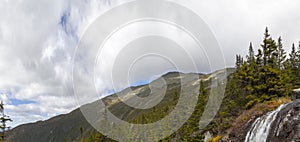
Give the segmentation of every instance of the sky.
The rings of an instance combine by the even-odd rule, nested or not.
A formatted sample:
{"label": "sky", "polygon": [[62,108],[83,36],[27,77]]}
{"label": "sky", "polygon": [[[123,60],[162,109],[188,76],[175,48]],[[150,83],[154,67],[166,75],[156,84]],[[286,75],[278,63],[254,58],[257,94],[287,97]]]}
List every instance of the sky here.
{"label": "sky", "polygon": [[[102,14],[114,7],[129,2],[125,0],[54,0],[50,1],[30,0],[18,0],[14,1],[2,0],[0,4],[0,99],[5,103],[5,111],[13,120],[12,127],[25,123],[48,119],[59,114],[67,113],[79,106],[74,95],[72,78],[73,58],[80,39],[88,27]],[[246,55],[250,41],[256,50],[261,43],[265,27],[269,28],[271,34],[275,39],[282,35],[284,46],[289,53],[292,43],[300,42],[300,14],[299,10],[300,0],[251,0],[246,1],[242,0],[171,0],[193,11],[203,19],[216,38],[223,53],[226,66],[233,68],[236,54]],[[176,30],[169,26],[159,25],[160,29],[150,29],[139,30],[144,27],[156,25],[150,22],[139,25],[128,26],[113,36],[106,44],[100,59],[95,66],[97,74],[95,83],[99,94],[99,98],[123,89],[129,85],[135,85],[146,83],[175,68],[171,62],[154,56],[148,56],[141,60],[133,60],[139,58],[138,47],[144,46],[144,49],[159,50],[163,46],[167,48],[177,46],[172,41],[180,38],[183,44],[189,46],[185,49],[196,60],[197,70],[185,66],[185,60],[178,61],[178,65],[184,67],[179,71],[188,72],[210,72],[204,52],[195,49],[184,32]],[[156,37],[145,39],[135,40],[122,48],[117,48],[121,43],[125,44],[135,27],[135,31],[140,31],[159,34],[166,33],[173,34],[168,41],[154,43]],[[175,60],[182,56],[180,47],[172,52],[162,52]],[[113,78],[117,78],[113,84],[109,79],[112,72]],[[121,78],[129,73],[129,78]],[[124,15],[133,14],[128,12]],[[122,31],[126,36],[122,36]]]}

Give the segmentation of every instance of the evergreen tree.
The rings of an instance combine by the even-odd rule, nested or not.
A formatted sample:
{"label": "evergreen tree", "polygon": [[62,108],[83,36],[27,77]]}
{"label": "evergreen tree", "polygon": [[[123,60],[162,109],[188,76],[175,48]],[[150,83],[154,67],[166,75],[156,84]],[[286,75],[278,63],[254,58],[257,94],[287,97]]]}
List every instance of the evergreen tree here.
{"label": "evergreen tree", "polygon": [[290,58],[289,59],[289,63],[292,68],[296,68],[297,67],[296,64],[297,60],[296,62],[297,58],[297,53],[295,48],[295,44],[292,44],[292,49],[290,55],[289,53]]}
{"label": "evergreen tree", "polygon": [[235,65],[236,63],[236,68],[240,68],[241,67],[243,63],[243,59],[241,55],[236,55],[236,61]]}
{"label": "evergreen tree", "polygon": [[252,44],[250,41],[249,52],[247,56],[246,55],[247,61],[248,65],[249,64],[255,60],[254,50],[253,49]]}
{"label": "evergreen tree", "polygon": [[9,127],[6,125],[8,121],[9,121],[13,122],[12,121],[9,116],[7,116],[4,112],[4,105],[2,101],[1,100],[0,107],[0,122],[1,120],[0,125],[1,133],[0,137],[2,138],[0,140],[4,141],[5,139],[5,134],[6,130],[10,128],[11,127]]}
{"label": "evergreen tree", "polygon": [[203,80],[200,80],[199,93],[198,98],[198,102],[196,107],[195,108],[195,112],[199,113],[204,111],[204,109],[206,105],[205,106],[207,99],[208,93],[208,89],[207,91],[205,84]]}
{"label": "evergreen tree", "polygon": [[297,59],[297,67],[300,68],[300,42],[299,42],[297,50],[296,61]]}
{"label": "evergreen tree", "polygon": [[299,69],[300,67],[300,41],[296,52],[294,56],[295,56],[295,67]]}
{"label": "evergreen tree", "polygon": [[270,37],[270,34],[268,32],[268,28],[265,29],[263,44],[261,46],[263,49],[263,64],[264,66],[267,65],[267,58],[269,57],[268,48],[267,50],[268,46],[268,41]]}
{"label": "evergreen tree", "polygon": [[256,63],[259,67],[263,66],[263,62],[262,55],[263,57],[261,49],[258,49],[258,54],[256,56]]}
{"label": "evergreen tree", "polygon": [[300,62],[296,61],[298,60],[297,57],[297,52],[295,47],[295,43],[294,45],[293,43],[291,53],[289,55],[290,59],[289,57],[288,62],[292,72],[292,75],[290,75],[291,80],[292,78],[293,85],[299,85],[299,80],[298,80],[300,75],[299,71],[299,67],[296,65]]}
{"label": "evergreen tree", "polygon": [[295,79],[295,75],[294,75],[291,67],[288,60],[287,60],[283,62],[284,69],[282,71],[282,82],[286,83],[285,84],[284,96],[288,96],[293,87],[293,83]]}
{"label": "evergreen tree", "polygon": [[281,69],[283,69],[284,65],[283,64],[286,58],[286,53],[284,49],[283,48],[282,40],[280,36],[278,39],[277,46],[278,47],[276,53],[277,51],[277,60],[276,58],[277,66]]}
{"label": "evergreen tree", "polygon": [[300,87],[300,41],[297,49],[296,53],[295,57],[296,55],[295,60],[295,67],[293,69],[295,76],[295,84],[294,82],[295,87]]}
{"label": "evergreen tree", "polygon": [[271,37],[268,31],[268,28],[266,28],[264,36],[263,44],[261,46],[263,49],[263,64],[264,66],[268,65],[272,65],[274,68],[276,61],[275,62],[277,55],[275,51],[276,51],[277,47],[276,43]]}
{"label": "evergreen tree", "polygon": [[[204,84],[203,80],[201,80],[200,83],[199,95],[202,96],[206,97],[205,96],[207,95],[207,91]],[[205,100],[205,99],[204,98],[204,100]]]}
{"label": "evergreen tree", "polygon": [[258,49],[257,55],[254,54],[252,43],[250,43],[248,56],[247,54],[247,63],[241,63],[242,56],[237,55],[237,59],[236,66],[237,64],[237,69],[234,75],[234,79],[232,80],[237,80],[236,85],[238,89],[238,93],[242,98],[246,98],[245,107],[248,108],[252,106],[257,103],[269,100],[275,97],[280,97],[286,95],[287,90],[290,88],[289,83],[291,82],[288,75],[290,70],[283,70],[290,67],[285,65],[286,52],[284,51],[281,38],[280,36],[277,43],[272,39],[269,33],[268,28],[266,28],[263,41],[261,45],[262,49]]}

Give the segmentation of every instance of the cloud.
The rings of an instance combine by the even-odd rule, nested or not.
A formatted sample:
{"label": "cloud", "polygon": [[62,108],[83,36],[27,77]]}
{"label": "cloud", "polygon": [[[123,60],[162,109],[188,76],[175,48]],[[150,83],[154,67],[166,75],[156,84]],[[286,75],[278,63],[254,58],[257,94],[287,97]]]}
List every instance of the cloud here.
{"label": "cloud", "polygon": [[261,1],[257,0],[245,1],[234,0],[224,1],[213,0],[207,1],[202,0],[198,1],[188,0],[187,1],[175,0],[186,6],[191,8],[204,19],[216,36],[224,52],[226,59],[226,63],[230,66],[234,66],[235,56],[238,53],[244,55],[248,52],[244,49],[249,46],[250,41],[252,41],[255,48],[259,48],[263,38],[263,33],[267,25],[271,34],[276,39],[280,36],[282,36],[285,47],[288,52],[290,50],[292,43],[300,41],[300,26],[296,26],[300,24],[300,15],[298,6],[300,1],[294,0],[281,1],[279,0],[267,0]]}
{"label": "cloud", "polygon": [[[45,119],[62,113],[66,113],[77,107],[73,92],[72,75],[72,62],[76,47],[80,38],[91,23],[102,13],[109,9],[127,1],[123,0],[109,1],[111,0],[92,0],[88,1],[76,0],[68,0],[40,1],[41,0],[13,1],[4,0],[0,2],[0,98],[6,105],[6,112],[11,116],[14,121],[12,126],[28,122]],[[298,9],[299,1],[295,0],[289,0],[285,1],[273,0],[260,1],[256,0],[250,1],[230,0],[225,2],[216,0],[207,1],[201,0],[174,0],[177,2],[195,11],[208,25],[214,33],[224,53],[226,62],[228,66],[233,66],[235,54],[239,53],[246,54],[249,42],[253,41],[257,49],[262,39],[264,29],[267,25],[275,39],[282,34],[284,40],[284,44],[289,48],[292,42],[299,42],[300,34],[300,14]],[[103,57],[103,62],[99,62],[97,88],[102,97],[113,92],[113,85],[110,80],[110,74],[113,67],[114,61],[122,62],[133,62],[127,56],[135,57],[139,54],[134,54],[128,49],[106,48]],[[154,75],[158,76],[169,70],[175,69],[166,60],[162,60],[155,57],[149,57],[133,65],[129,80],[132,85],[149,79],[152,80]],[[188,47],[187,51],[197,59],[198,71],[209,72],[205,58],[199,58],[205,56],[203,51],[196,50]],[[187,39],[182,32],[163,28],[159,30],[162,33],[172,33],[174,39]],[[127,82],[117,80],[117,91],[128,86]],[[125,67],[117,71],[115,76],[125,76],[127,72]],[[137,41],[132,43],[130,46],[136,48],[143,45]],[[155,49],[159,52],[159,48],[153,48],[149,46],[144,46],[139,52],[145,49]],[[117,38],[110,43],[121,43],[121,38]],[[182,51],[178,48],[174,53],[169,55],[175,58],[175,53]],[[137,31],[143,31],[137,26],[132,27]],[[86,79],[87,75],[83,72],[81,77]],[[187,67],[184,72],[194,71]],[[157,29],[147,31],[153,32]],[[166,47],[172,45],[170,42]],[[117,58],[114,56],[121,55]]]}
{"label": "cloud", "polygon": [[[46,1],[30,0],[28,1],[20,1],[16,2],[6,1],[1,1],[0,6],[0,15],[1,19],[0,26],[0,85],[1,99],[6,103],[6,112],[11,116],[14,121],[12,125],[15,126],[19,124],[48,118],[62,113],[66,113],[77,107],[73,95],[71,78],[72,70],[72,57],[74,53],[78,39],[81,33],[96,14],[102,10],[103,2],[94,0],[88,2],[76,0],[72,2],[68,0],[64,1],[57,0],[53,1]],[[16,105],[14,101],[27,102],[28,103]]]}

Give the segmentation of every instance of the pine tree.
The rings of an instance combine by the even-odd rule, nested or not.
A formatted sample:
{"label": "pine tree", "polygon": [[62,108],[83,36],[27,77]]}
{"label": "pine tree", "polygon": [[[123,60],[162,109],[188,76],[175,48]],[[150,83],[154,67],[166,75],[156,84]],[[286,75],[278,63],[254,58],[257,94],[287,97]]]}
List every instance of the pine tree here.
{"label": "pine tree", "polygon": [[296,61],[295,65],[299,70],[300,66],[300,41],[297,49],[295,57],[296,55],[295,59],[296,57],[295,61]]}
{"label": "pine tree", "polygon": [[[300,61],[300,40],[299,42],[297,52],[297,59],[299,63]],[[300,65],[297,66],[300,67]]]}
{"label": "pine tree", "polygon": [[268,41],[270,37],[270,35],[268,31],[268,30],[267,26],[265,30],[263,44],[261,46],[263,49],[263,64],[264,66],[267,65],[267,61],[269,56],[268,49],[267,50],[268,46]]}
{"label": "pine tree", "polygon": [[253,49],[252,44],[250,41],[249,52],[247,56],[246,55],[247,61],[248,65],[249,64],[255,60],[254,50]]}
{"label": "pine tree", "polygon": [[[198,102],[195,108],[194,114],[195,113],[197,113],[198,114],[204,111],[205,105],[207,100],[206,100],[208,93],[207,89],[206,88],[203,80],[200,80],[199,93],[198,98]],[[197,117],[196,115],[197,119],[199,119],[198,116]]]}
{"label": "pine tree", "polygon": [[297,49],[296,53],[295,57],[296,55],[295,60],[295,66],[293,70],[295,74],[295,81],[294,85],[297,87],[300,87],[300,41]]}
{"label": "pine tree", "polygon": [[259,67],[263,66],[263,62],[262,55],[263,57],[261,49],[258,49],[258,54],[256,56],[256,63]]}
{"label": "pine tree", "polygon": [[240,68],[241,67],[243,63],[243,59],[241,55],[236,55],[236,61],[235,65],[236,63],[236,68]]}
{"label": "pine tree", "polygon": [[283,62],[284,69],[282,71],[282,75],[281,73],[282,78],[282,82],[284,82],[285,83],[284,96],[288,96],[293,87],[293,83],[295,79],[295,75],[294,75],[291,67],[288,60],[287,60]]}
{"label": "pine tree", "polygon": [[292,45],[292,50],[290,54],[289,53],[290,58],[289,59],[289,63],[291,67],[292,68],[296,68],[297,67],[296,64],[297,60],[296,62],[297,58],[297,53],[295,48],[295,44]]}
{"label": "pine tree", "polygon": [[277,60],[276,58],[277,66],[281,69],[283,69],[284,65],[283,64],[286,58],[286,53],[284,49],[283,50],[283,46],[281,37],[278,38],[277,47],[278,47],[276,51],[277,53]]}
{"label": "pine tree", "polygon": [[199,94],[202,96],[206,96],[207,95],[207,91],[204,84],[203,80],[200,81],[200,85]]}
{"label": "pine tree", "polygon": [[268,28],[266,28],[264,36],[263,44],[261,46],[263,49],[263,64],[264,66],[269,65],[273,66],[274,67],[276,63],[276,59],[277,55],[275,51],[276,51],[277,47],[276,43],[271,37],[268,31]]}
{"label": "pine tree", "polygon": [[0,140],[4,141],[5,139],[5,134],[6,130],[10,128],[11,127],[9,127],[5,124],[9,121],[12,122],[12,121],[9,116],[7,116],[4,112],[4,105],[2,101],[1,100],[0,107],[0,122],[1,120],[0,125],[1,133],[0,137],[2,138]]}
{"label": "pine tree", "polygon": [[[280,97],[286,95],[286,90],[289,90],[288,82],[290,82],[287,75],[289,71],[282,71],[286,67],[285,62],[286,54],[283,48],[282,40],[280,36],[277,43],[272,39],[269,33],[268,28],[266,28],[263,41],[261,45],[262,49],[258,49],[258,53],[254,56],[253,48],[251,42],[249,48],[249,52],[247,56],[247,62],[238,68],[234,75],[237,80],[236,86],[237,85],[239,89],[238,94],[244,97],[248,102],[245,106],[247,109],[257,103],[269,100],[275,97]],[[237,56],[238,62],[241,57]]]}

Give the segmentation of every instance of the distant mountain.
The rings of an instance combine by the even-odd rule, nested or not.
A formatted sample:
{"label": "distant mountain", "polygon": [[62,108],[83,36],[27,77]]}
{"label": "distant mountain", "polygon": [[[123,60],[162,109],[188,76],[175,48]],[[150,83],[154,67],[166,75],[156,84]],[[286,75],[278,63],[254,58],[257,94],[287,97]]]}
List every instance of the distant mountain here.
{"label": "distant mountain", "polygon": [[[59,115],[44,121],[39,121],[34,123],[24,124],[17,127],[8,132],[7,135],[6,141],[13,142],[44,142],[55,141],[59,142],[64,141],[80,141],[81,138],[89,136],[91,134],[96,132],[95,130],[86,120],[79,108],[67,114]],[[216,77],[225,75],[225,70],[221,70],[210,74],[205,75],[205,74],[186,73],[172,72],[168,73],[150,83],[150,84],[132,87],[124,90],[119,93],[127,97],[127,100],[131,100],[132,92],[141,97],[146,96],[152,93],[149,86],[153,84],[163,78],[166,82],[167,89],[164,97],[162,101],[156,107],[172,106],[176,105],[177,100],[176,99],[175,92],[179,92],[181,87],[186,87],[190,88],[190,93],[194,93],[199,90],[199,86],[200,78],[207,82]],[[123,120],[130,121],[136,119],[141,113],[146,114],[151,112],[151,109],[135,109],[127,105],[121,101],[116,94],[114,94],[109,96],[102,99],[102,100],[113,114]],[[199,76],[199,79],[193,79],[188,82],[181,82],[181,78],[188,78],[195,75]],[[97,107],[97,101],[94,102],[81,107]],[[228,74],[231,74],[235,69],[226,69]],[[215,84],[209,84],[208,87],[213,85]]]}

